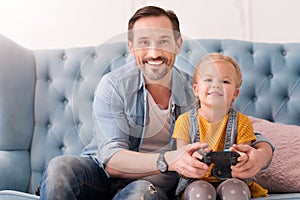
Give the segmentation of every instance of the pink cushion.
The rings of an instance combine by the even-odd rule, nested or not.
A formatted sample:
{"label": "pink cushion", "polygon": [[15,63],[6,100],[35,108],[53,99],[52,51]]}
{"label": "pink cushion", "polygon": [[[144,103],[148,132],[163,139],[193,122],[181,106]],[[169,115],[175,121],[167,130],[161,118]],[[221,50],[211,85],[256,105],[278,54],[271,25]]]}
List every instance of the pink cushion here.
{"label": "pink cushion", "polygon": [[269,167],[265,170],[261,171],[258,175],[255,176],[256,181],[262,186],[267,189],[271,192],[300,192],[300,126],[287,125],[278,123],[273,123],[266,120],[260,119],[253,117],[248,117],[253,124],[255,132],[261,133],[271,141],[275,147],[274,156],[272,162]]}

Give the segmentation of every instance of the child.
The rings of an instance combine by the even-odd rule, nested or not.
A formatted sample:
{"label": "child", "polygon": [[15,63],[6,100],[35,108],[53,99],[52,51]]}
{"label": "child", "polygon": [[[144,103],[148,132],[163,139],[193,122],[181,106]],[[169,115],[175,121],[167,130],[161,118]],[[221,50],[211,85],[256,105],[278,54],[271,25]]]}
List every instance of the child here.
{"label": "child", "polygon": [[[242,76],[240,68],[238,64],[233,58],[217,53],[212,53],[205,56],[196,67],[193,77],[193,90],[197,100],[197,106],[189,111],[179,116],[176,122],[174,132],[172,137],[176,139],[177,148],[193,142],[202,142],[207,143],[209,148],[205,151],[224,151],[225,148],[230,148],[234,143],[239,144],[249,144],[256,139],[252,125],[247,116],[234,110],[231,106],[234,101],[238,96],[240,87],[242,82]],[[218,174],[213,172],[214,163],[209,168],[203,169],[204,176],[199,180],[187,180],[182,177],[177,189],[177,194],[182,193],[184,189],[183,199],[216,199],[217,195],[222,199],[250,199],[251,195],[255,197],[267,195],[267,191],[253,181],[245,181],[234,178],[229,178],[225,180],[218,178]],[[239,152],[238,165],[241,165],[246,162],[248,158],[247,154]],[[193,157],[198,157],[201,155],[194,152]],[[235,136],[235,140],[230,141],[231,136]]]}

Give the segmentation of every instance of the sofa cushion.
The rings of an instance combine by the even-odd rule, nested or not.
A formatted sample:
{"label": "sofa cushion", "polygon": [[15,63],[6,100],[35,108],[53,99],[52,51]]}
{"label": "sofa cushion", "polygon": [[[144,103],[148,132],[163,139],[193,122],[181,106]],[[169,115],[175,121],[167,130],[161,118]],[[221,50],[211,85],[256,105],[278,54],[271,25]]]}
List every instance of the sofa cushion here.
{"label": "sofa cushion", "polygon": [[300,192],[300,183],[299,179],[300,175],[300,158],[299,154],[300,150],[300,126],[282,124],[280,123],[274,123],[266,120],[253,117],[249,117],[253,125],[255,132],[261,133],[271,141],[275,147],[274,157],[270,165],[267,169],[260,172],[255,178],[258,183],[269,190],[269,192]]}

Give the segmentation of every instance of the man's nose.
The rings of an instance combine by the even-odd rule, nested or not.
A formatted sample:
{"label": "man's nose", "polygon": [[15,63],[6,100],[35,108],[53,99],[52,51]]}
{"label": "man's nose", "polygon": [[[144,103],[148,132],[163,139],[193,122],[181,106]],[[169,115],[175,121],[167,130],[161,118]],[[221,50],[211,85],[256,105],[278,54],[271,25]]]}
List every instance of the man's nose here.
{"label": "man's nose", "polygon": [[150,57],[155,59],[156,58],[157,58],[161,56],[161,49],[158,48],[154,46],[150,47],[148,49],[148,56],[150,56]]}

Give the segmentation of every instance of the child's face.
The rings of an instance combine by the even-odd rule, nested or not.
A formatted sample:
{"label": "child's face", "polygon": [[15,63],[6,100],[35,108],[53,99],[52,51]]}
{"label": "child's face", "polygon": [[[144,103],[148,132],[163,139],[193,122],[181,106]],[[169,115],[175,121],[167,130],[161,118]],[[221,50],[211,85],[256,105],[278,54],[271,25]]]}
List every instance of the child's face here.
{"label": "child's face", "polygon": [[201,107],[204,106],[216,106],[216,108],[222,107],[228,109],[231,105],[234,100],[239,94],[239,88],[236,88],[237,78],[236,71],[233,65],[227,62],[220,60],[215,61],[208,63],[204,63],[200,68],[200,72],[198,70],[197,83],[193,85],[194,94],[199,98],[201,103]]}

